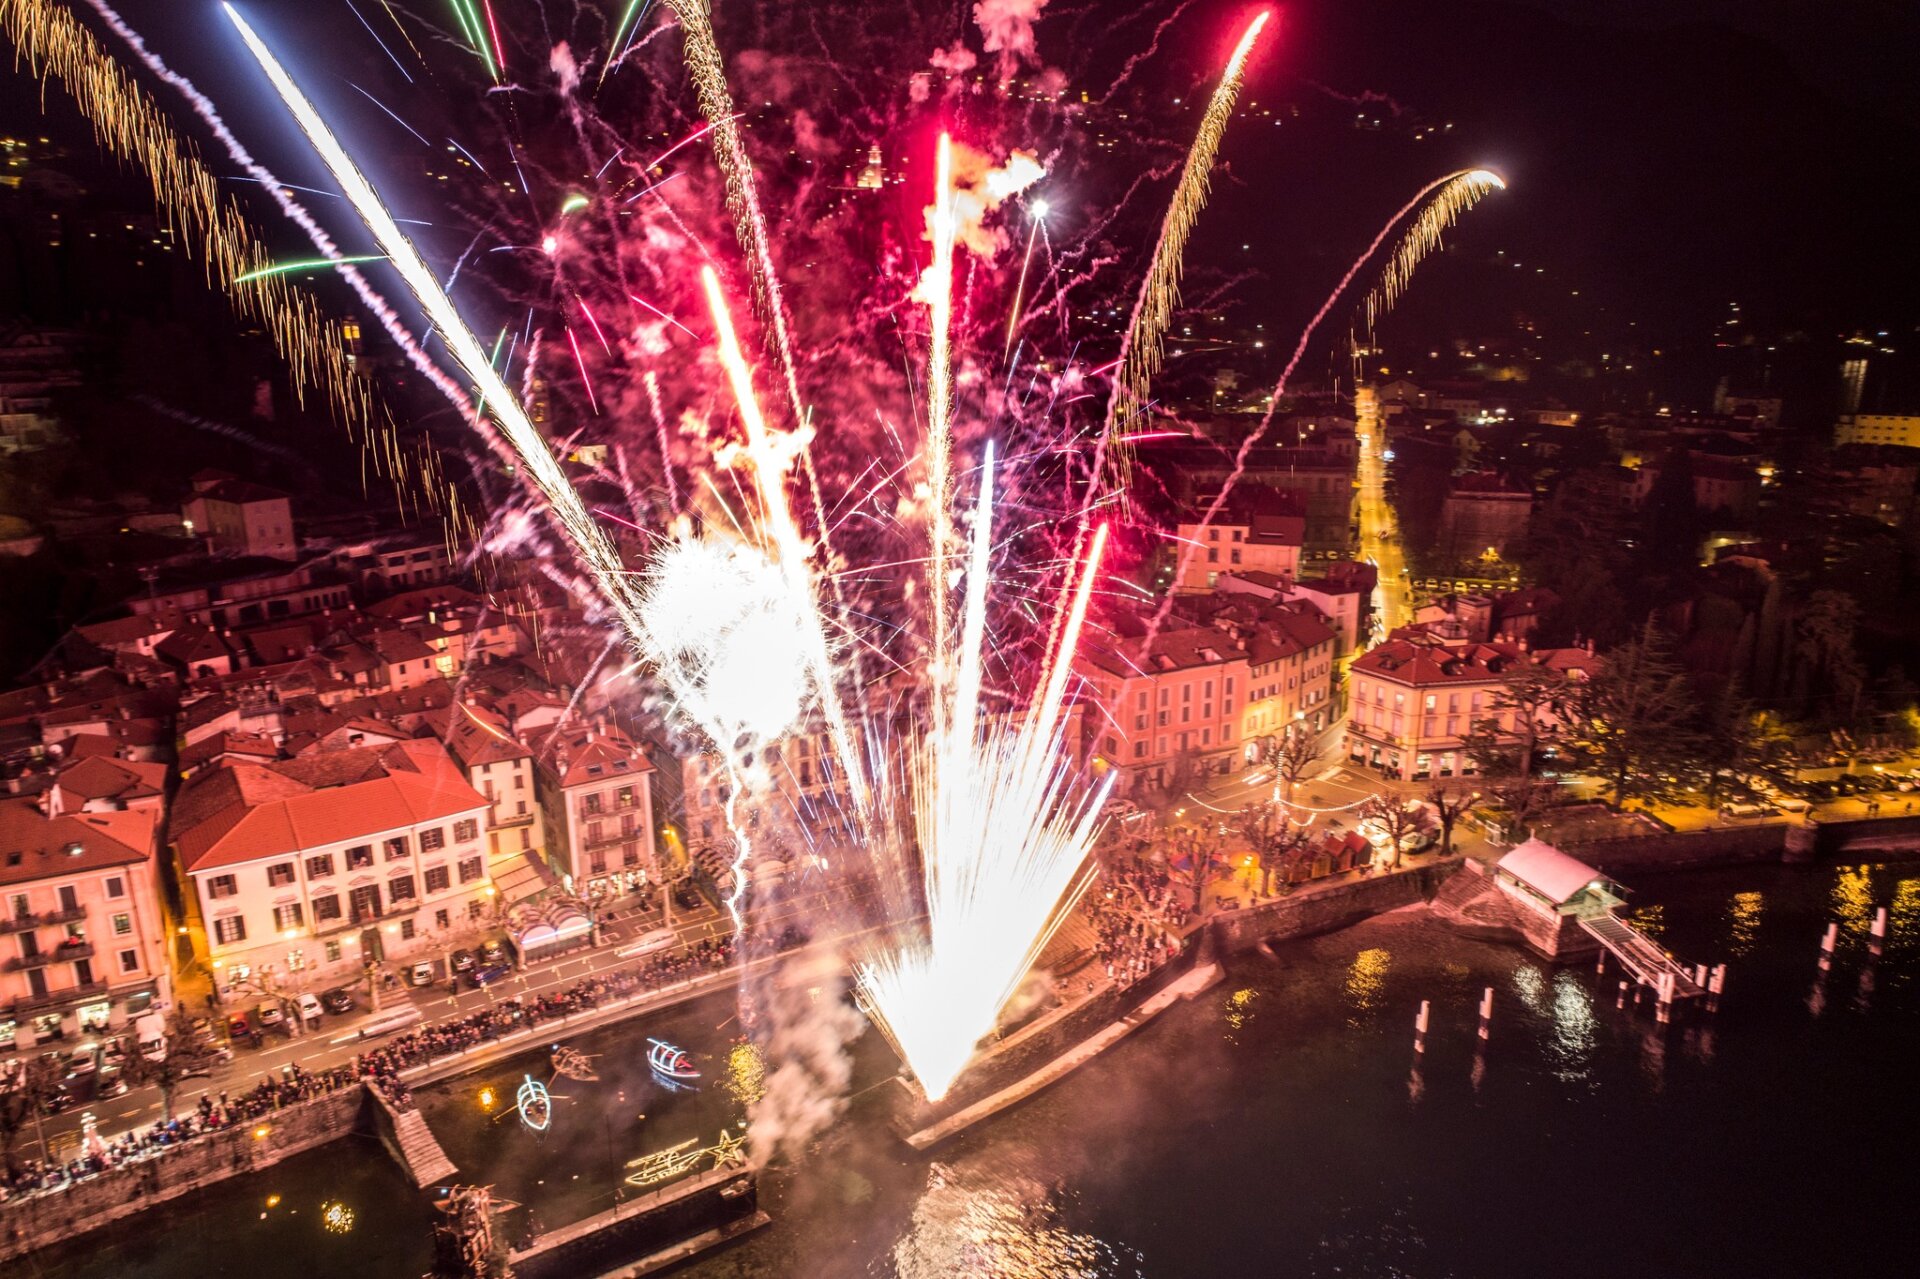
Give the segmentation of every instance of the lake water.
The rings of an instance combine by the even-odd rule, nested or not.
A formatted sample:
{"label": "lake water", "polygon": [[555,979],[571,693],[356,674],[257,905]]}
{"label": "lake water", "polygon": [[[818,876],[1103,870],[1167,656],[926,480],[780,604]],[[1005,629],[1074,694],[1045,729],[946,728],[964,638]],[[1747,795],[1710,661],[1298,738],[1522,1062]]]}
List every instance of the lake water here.
{"label": "lake water", "polygon": [[[1409,911],[1235,962],[1222,985],[1166,1014],[1047,1092],[926,1157],[912,1153],[882,1125],[893,1062],[875,1034],[857,1044],[848,1114],[761,1186],[775,1225],[678,1273],[705,1279],[955,1279],[959,1276],[1403,1276],[1414,1279],[1637,1275],[1724,1278],[1899,1272],[1920,1242],[1913,1209],[1920,1183],[1910,1086],[1920,1049],[1920,865],[1841,868],[1754,867],[1639,880],[1635,916],[1686,962],[1727,962],[1730,982],[1717,1015],[1684,1012],[1671,1028],[1615,1003],[1617,975],[1597,979],[1590,964],[1553,969],[1513,947],[1464,940]],[[708,1145],[742,1113],[723,1085],[740,1027],[726,998],[572,1041],[596,1058],[599,1082],[556,1081],[553,1128],[537,1136],[501,1112],[524,1076],[550,1074],[543,1052],[421,1093],[428,1119],[456,1164],[548,1228],[606,1206],[628,1160],[691,1138]],[[16,1264],[14,1273],[76,1279],[421,1275],[433,1212],[372,1143],[341,1143]],[[672,1040],[701,1056],[708,1085],[693,1093],[663,1093],[643,1065],[648,1034]],[[1479,1051],[1474,1010],[1483,986],[1497,990],[1492,1040]],[[1892,931],[1882,957],[1868,954],[1867,929],[1877,905],[1891,907]],[[1433,1001],[1433,1027],[1416,1071],[1412,1023],[1420,999]],[[1819,939],[1829,919],[1843,925],[1832,970],[1818,978]],[[325,1229],[325,1204],[351,1210],[351,1230]]]}

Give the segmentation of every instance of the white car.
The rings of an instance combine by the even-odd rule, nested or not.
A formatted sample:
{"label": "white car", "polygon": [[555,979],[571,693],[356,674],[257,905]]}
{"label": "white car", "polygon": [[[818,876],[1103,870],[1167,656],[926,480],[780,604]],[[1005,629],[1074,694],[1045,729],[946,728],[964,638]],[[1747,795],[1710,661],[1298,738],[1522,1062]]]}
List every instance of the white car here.
{"label": "white car", "polygon": [[278,1028],[284,1024],[284,1013],[278,1001],[267,1001],[258,1006],[256,1013],[257,1023],[263,1028]]}
{"label": "white car", "polygon": [[313,993],[302,993],[297,997],[296,1002],[303,1020],[310,1025],[317,1025],[322,1018],[323,1010],[318,998]]}
{"label": "white car", "polygon": [[628,958],[655,953],[672,948],[678,943],[678,937],[672,929],[662,928],[648,932],[632,943],[619,949],[616,954],[623,958]]}

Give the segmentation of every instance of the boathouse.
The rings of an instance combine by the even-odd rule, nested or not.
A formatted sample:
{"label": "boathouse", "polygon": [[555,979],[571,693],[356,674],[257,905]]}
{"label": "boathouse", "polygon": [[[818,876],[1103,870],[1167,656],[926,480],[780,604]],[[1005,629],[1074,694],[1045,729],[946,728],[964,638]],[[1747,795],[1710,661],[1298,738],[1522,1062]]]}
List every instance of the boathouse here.
{"label": "boathouse", "polygon": [[1495,882],[1511,896],[1538,914],[1579,919],[1606,915],[1626,901],[1620,886],[1587,864],[1538,839],[1530,839],[1508,852],[1495,866]]}

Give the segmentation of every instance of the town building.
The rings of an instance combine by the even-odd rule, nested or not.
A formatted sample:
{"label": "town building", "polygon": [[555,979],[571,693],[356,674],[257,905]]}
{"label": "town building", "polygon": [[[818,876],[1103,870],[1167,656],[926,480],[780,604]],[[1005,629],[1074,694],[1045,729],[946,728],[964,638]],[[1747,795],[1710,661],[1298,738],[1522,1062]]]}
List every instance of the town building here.
{"label": "town building", "polygon": [[1089,754],[1097,768],[1116,770],[1118,792],[1194,785],[1205,775],[1231,772],[1258,757],[1261,742],[1297,723],[1326,726],[1335,708],[1337,632],[1324,616],[1304,602],[1268,603],[1248,594],[1227,592],[1205,597],[1186,597],[1146,646],[1144,619],[1128,615],[1112,618],[1102,634],[1085,637],[1075,663],[1090,692],[1082,709]]}
{"label": "town building", "polygon": [[1501,560],[1526,540],[1532,511],[1532,493],[1509,483],[1497,473],[1481,471],[1454,478],[1442,503],[1437,548],[1442,556],[1457,563],[1486,557]]}
{"label": "town building", "polygon": [[608,726],[560,724],[531,740],[537,766],[536,787],[547,820],[547,862],[571,893],[591,897],[618,891],[643,874],[657,880],[659,875],[652,789],[654,766],[643,748],[620,730]]}
{"label": "town building", "polygon": [[1187,594],[1212,592],[1223,573],[1256,572],[1290,578],[1298,574],[1306,521],[1304,515],[1285,510],[1285,502],[1276,496],[1264,509],[1251,501],[1235,500],[1202,529],[1199,518],[1185,519],[1177,526],[1177,544],[1182,571],[1175,582],[1176,591]]}
{"label": "town building", "polygon": [[299,556],[289,494],[218,471],[202,471],[191,478],[192,492],[182,509],[182,519],[189,536],[205,538],[209,548],[219,554],[296,561]]}
{"label": "town building", "polygon": [[1517,666],[1549,666],[1581,679],[1596,663],[1590,648],[1530,649],[1525,642],[1480,642],[1434,634],[1418,628],[1404,628],[1354,661],[1351,668],[1352,696],[1346,737],[1348,758],[1401,781],[1472,775],[1477,769],[1465,749],[1465,741],[1481,721],[1498,720],[1503,733],[1512,734],[1516,729],[1515,712],[1497,712],[1494,704]]}
{"label": "town building", "polygon": [[269,981],[281,987],[340,980],[360,972],[364,964],[450,943],[489,916],[494,894],[481,833],[491,807],[438,742],[423,739],[315,753],[269,763],[229,761],[189,778],[176,797],[171,822],[175,854],[205,935],[217,991],[243,994]]}
{"label": "town building", "polygon": [[58,785],[36,797],[0,798],[0,1047],[26,1047],[46,1039],[119,1026],[171,997],[166,927],[162,919],[155,870],[158,807],[69,811]]}
{"label": "town building", "polygon": [[1836,426],[1834,440],[1836,445],[1858,444],[1891,445],[1909,448],[1920,447],[1920,414],[1856,414],[1842,417]]}
{"label": "town building", "polygon": [[527,868],[546,859],[545,821],[540,801],[533,751],[514,736],[507,718],[487,706],[468,700],[455,700],[446,710],[443,738],[453,758],[466,771],[469,783],[487,799],[486,842],[493,879],[499,884],[526,882],[523,867],[513,864],[519,858]]}

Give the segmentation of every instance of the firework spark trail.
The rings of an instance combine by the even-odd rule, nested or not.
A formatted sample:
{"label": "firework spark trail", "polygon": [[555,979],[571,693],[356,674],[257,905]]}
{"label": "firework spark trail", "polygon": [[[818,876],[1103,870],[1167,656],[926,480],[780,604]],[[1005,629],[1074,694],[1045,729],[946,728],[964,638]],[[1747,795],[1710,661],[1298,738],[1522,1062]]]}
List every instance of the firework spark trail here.
{"label": "firework spark trail", "polygon": [[[362,259],[345,257],[332,237],[270,169],[259,163],[233,133],[213,103],[189,78],[175,71],[146,45],[144,39],[104,0],[86,0],[155,76],[179,90],[228,153],[230,158],[266,189],[285,215],[306,234],[320,254],[331,261],[356,262]],[[338,271],[416,368],[461,409],[463,415],[472,412],[465,391],[428,357],[395,310],[354,265],[342,265]]]}
{"label": "firework spark trail", "polygon": [[[737,125],[738,116],[726,82],[724,63],[715,40],[707,0],[665,0],[683,28],[684,62],[694,82],[697,101],[711,129],[713,151],[723,176],[726,204],[749,269],[753,309],[761,322],[794,423],[802,428],[811,420],[800,393],[783,298],[752,167]],[[800,454],[825,563],[835,562],[824,497],[810,448],[803,447]],[[836,574],[827,576],[842,622],[848,608]]]}
{"label": "firework spark trail", "polygon": [[1119,369],[1113,381],[1093,472],[1093,486],[1098,488],[1109,447],[1115,452],[1117,466],[1126,455],[1125,432],[1121,425],[1123,403],[1129,416],[1144,410],[1151,381],[1164,359],[1163,339],[1177,303],[1185,247],[1209,193],[1210,173],[1244,78],[1245,67],[1254,44],[1272,15],[1264,10],[1255,17],[1236,45],[1213,95],[1186,160],[1122,344]]}
{"label": "firework spark trail", "polygon": [[936,735],[941,734],[946,707],[941,692],[949,676],[948,593],[947,555],[952,536],[951,503],[951,449],[952,371],[951,348],[953,255],[955,236],[952,139],[943,132],[938,140],[935,197],[930,223],[934,255],[924,282],[930,312],[931,338],[927,372],[929,415],[929,483],[932,524],[928,571],[932,610],[931,643]]}
{"label": "firework spark trail", "polygon": [[[295,120],[446,342],[447,348],[485,398],[492,419],[545,501],[634,644],[644,630],[618,553],[588,512],[544,441],[474,335],[383,203],[318,113],[263,42],[229,2],[222,6]],[[453,401],[465,411],[465,396]]]}
{"label": "firework spark trail", "polygon": [[96,141],[110,153],[140,166],[146,173],[158,207],[204,259],[209,280],[226,292],[236,309],[263,322],[292,373],[296,394],[319,389],[345,423],[372,423],[370,392],[345,358],[337,327],[322,320],[311,300],[282,280],[270,280],[256,288],[234,290],[235,277],[271,263],[271,258],[247,224],[236,203],[220,196],[216,179],[181,140],[152,99],[67,10],[46,0],[0,0],[0,25],[34,74],[58,78],[94,130]]}
{"label": "firework spark trail", "polygon": [[669,438],[666,421],[662,408],[658,376],[653,370],[649,369],[642,376],[650,412],[657,434],[662,467],[668,494],[670,512],[679,513],[680,502],[669,443]]}
{"label": "firework spark trail", "polygon": [[987,475],[976,507],[963,632],[968,642],[946,729],[913,755],[914,813],[927,915],[924,936],[904,938],[862,960],[856,973],[868,1007],[932,1101],[944,1097],[1090,879],[1085,865],[1111,783],[1092,794],[1073,794],[1060,723],[1061,703],[1104,549],[1106,528],[1097,531],[1069,605],[1062,638],[1034,704],[1025,717],[999,716],[981,724],[978,701],[992,526],[991,475]]}
{"label": "firework spark trail", "polygon": [[[762,525],[795,597],[815,603],[807,546],[793,517],[785,491],[788,460],[782,452],[795,451],[804,444],[804,435],[789,434],[777,442],[768,430],[752,386],[751,370],[744,359],[717,274],[711,266],[703,266],[701,278],[716,330],[717,352],[732,388],[748,440],[747,450],[762,507]],[[869,784],[840,700],[831,656],[816,606],[808,608],[796,638],[807,660],[830,735],[858,814],[866,812],[869,804]]]}
{"label": "firework spark trail", "polygon": [[[1504,180],[1490,170],[1474,169],[1447,175],[1428,184],[1390,217],[1359,257],[1350,266],[1301,333],[1256,428],[1242,441],[1235,455],[1234,467],[1204,514],[1199,527],[1203,532],[1226,504],[1234,486],[1244,473],[1249,455],[1267,434],[1290,379],[1316,331],[1351,283],[1402,221],[1433,197],[1390,256],[1387,271],[1394,281],[1389,292],[1385,276],[1367,300],[1368,325],[1399,298],[1424,254],[1438,244],[1440,233],[1491,189],[1505,189]],[[1139,651],[1145,655],[1172,608],[1173,596],[1170,592],[1161,601]],[[1201,544],[1197,539],[1184,545],[1172,580],[1181,580]]]}

